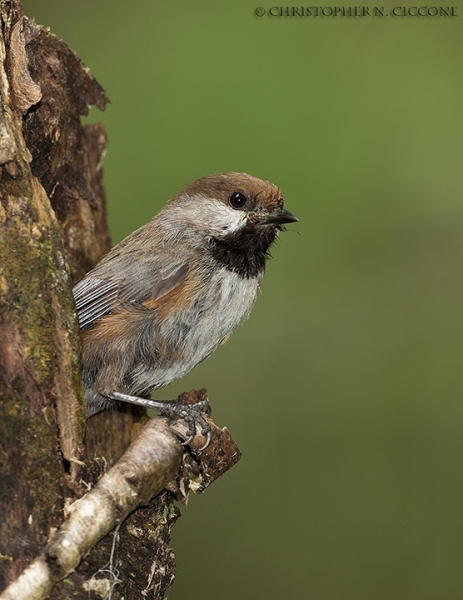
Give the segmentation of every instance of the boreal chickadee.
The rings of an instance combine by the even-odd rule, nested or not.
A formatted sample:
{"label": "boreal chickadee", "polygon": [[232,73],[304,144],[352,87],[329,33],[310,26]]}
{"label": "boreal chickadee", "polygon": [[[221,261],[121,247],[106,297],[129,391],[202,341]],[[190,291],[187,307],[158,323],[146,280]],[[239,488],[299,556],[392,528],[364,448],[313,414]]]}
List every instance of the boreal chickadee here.
{"label": "boreal chickadee", "polygon": [[142,405],[159,410],[168,407],[191,422],[198,421],[207,433],[207,427],[199,412],[204,406],[189,407],[172,402],[160,402],[145,398],[149,393],[182,377],[214,351],[248,317],[256,299],[260,279],[264,272],[269,249],[284,224],[298,221],[295,215],[283,208],[284,199],[279,189],[270,182],[242,173],[226,173],[203,177],[187,185],[151,220],[117,245],[73,289],[83,340],[83,385],[89,416],[120,401]]}

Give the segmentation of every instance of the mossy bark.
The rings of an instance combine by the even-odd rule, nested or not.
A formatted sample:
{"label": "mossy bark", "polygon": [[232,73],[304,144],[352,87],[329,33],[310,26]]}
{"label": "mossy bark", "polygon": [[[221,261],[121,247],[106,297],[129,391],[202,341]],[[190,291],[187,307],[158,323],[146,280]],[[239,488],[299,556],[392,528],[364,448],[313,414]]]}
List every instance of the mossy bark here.
{"label": "mossy bark", "polygon": [[[0,131],[1,142],[0,153],[1,174],[0,187],[0,243],[1,247],[0,296],[1,333],[0,338],[0,438],[1,442],[0,491],[0,587],[17,575],[46,542],[50,529],[59,524],[67,487],[67,479],[76,474],[74,466],[82,455],[85,413],[79,394],[80,384],[78,328],[74,315],[69,274],[66,268],[59,226],[46,193],[30,169],[30,155],[22,135],[23,110],[27,110],[27,93],[18,101],[19,93],[13,90],[13,85],[32,86],[29,80],[20,77],[25,45],[19,4],[1,3],[3,38],[0,42],[0,92],[1,96]],[[65,410],[66,418],[59,422],[59,414]]]}

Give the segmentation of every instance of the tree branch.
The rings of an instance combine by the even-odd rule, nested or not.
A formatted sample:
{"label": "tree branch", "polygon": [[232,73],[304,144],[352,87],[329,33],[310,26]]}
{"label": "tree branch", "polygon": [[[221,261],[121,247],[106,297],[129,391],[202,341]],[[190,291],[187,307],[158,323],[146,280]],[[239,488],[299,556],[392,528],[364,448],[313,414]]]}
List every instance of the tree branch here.
{"label": "tree branch", "polygon": [[85,554],[118,523],[139,506],[148,504],[151,498],[162,491],[176,476],[180,467],[183,450],[177,438],[162,418],[157,418],[149,421],[141,431],[130,447],[112,469],[102,477],[91,491],[71,505],[68,510],[69,516],[38,558],[33,561],[15,581],[8,586],[0,596],[0,600],[39,600],[48,596],[54,584],[75,569]]}

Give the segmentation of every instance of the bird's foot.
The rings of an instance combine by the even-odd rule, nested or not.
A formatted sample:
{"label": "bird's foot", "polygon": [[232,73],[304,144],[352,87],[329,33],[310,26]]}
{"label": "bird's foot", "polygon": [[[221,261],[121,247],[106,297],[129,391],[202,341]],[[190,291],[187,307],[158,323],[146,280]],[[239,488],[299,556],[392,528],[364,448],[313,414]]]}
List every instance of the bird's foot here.
{"label": "bird's foot", "polygon": [[212,432],[210,426],[202,415],[203,412],[207,414],[207,406],[209,406],[207,402],[201,401],[194,404],[183,404],[177,401],[166,402],[166,406],[161,410],[161,414],[171,418],[176,417],[183,419],[188,423],[188,429],[186,433],[187,438],[181,445],[189,445],[196,435],[196,425],[200,426],[201,435],[206,436],[206,441],[204,445],[200,450],[201,451],[208,447],[211,441]]}
{"label": "bird's foot", "polygon": [[187,402],[190,398],[190,394],[182,394],[177,401],[162,401],[142,398],[118,392],[113,392],[107,395],[110,399],[143,406],[148,409],[153,409],[159,411],[161,415],[171,418],[177,417],[184,420],[188,423],[187,438],[181,445],[189,445],[196,435],[196,424],[200,427],[201,435],[206,436],[206,442],[200,450],[201,451],[208,447],[211,441],[212,434],[210,426],[202,414],[203,413],[210,417],[211,412],[211,408],[206,395],[205,390],[201,390],[195,395],[196,402]]}
{"label": "bird's foot", "polygon": [[196,423],[201,427],[201,435],[206,437],[206,442],[200,450],[201,451],[208,447],[211,441],[212,434],[211,428],[201,413],[211,416],[211,407],[208,401],[207,394],[207,390],[202,389],[198,391],[193,390],[181,394],[176,401],[170,401],[165,403],[165,409],[161,413],[172,418],[176,416],[185,420],[188,424],[188,429],[186,433],[187,438],[181,445],[189,445],[196,435]]}

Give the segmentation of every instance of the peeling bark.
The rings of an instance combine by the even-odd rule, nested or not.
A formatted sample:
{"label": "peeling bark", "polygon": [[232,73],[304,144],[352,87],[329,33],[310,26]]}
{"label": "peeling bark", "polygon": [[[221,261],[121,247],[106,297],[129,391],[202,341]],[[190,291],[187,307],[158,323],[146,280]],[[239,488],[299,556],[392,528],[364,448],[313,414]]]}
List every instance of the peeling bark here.
{"label": "peeling bark", "polygon": [[40,103],[31,109],[24,120],[24,136],[32,157],[31,166],[32,172],[40,181],[47,193],[60,224],[66,259],[71,271],[73,283],[81,279],[110,248],[110,240],[106,220],[105,197],[102,181],[101,165],[107,142],[105,129],[101,124],[82,126],[80,118],[87,115],[92,105],[104,110],[108,100],[103,89],[83,64],[64,42],[45,29],[34,26],[29,36],[32,41],[26,46],[30,72],[34,81],[39,82],[42,96]]}

